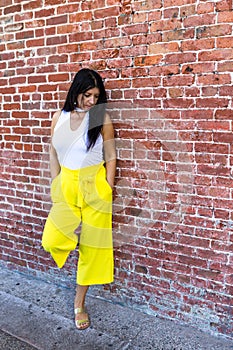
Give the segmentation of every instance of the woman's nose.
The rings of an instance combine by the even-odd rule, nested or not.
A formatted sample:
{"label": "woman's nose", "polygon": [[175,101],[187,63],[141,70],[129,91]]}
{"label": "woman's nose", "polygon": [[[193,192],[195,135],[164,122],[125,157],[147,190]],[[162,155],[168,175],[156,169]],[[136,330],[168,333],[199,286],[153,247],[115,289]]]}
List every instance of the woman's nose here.
{"label": "woman's nose", "polygon": [[90,96],[89,102],[92,104],[95,104],[95,97],[94,96]]}

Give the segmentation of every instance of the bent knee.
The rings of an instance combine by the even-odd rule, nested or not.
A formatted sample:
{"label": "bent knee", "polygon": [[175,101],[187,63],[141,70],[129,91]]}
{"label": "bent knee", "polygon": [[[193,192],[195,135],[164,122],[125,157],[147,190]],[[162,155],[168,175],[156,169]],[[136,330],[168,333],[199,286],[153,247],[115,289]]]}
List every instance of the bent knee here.
{"label": "bent knee", "polygon": [[44,250],[48,252],[50,252],[52,248],[52,245],[42,237],[42,241],[41,244]]}

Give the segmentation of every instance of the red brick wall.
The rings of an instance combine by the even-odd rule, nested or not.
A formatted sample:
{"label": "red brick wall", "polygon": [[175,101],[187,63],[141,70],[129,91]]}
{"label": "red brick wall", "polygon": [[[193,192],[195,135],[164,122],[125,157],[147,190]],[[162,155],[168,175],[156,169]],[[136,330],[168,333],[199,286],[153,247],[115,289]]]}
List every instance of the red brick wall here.
{"label": "red brick wall", "polygon": [[[1,242],[0,259],[4,265],[26,271],[58,273],[48,254],[41,249],[40,242],[44,222],[50,208],[48,158],[47,154],[52,113],[61,106],[73,75],[81,67],[89,66],[99,71],[104,78],[110,101],[109,107],[116,129],[118,156],[117,182],[114,203],[114,232],[116,252],[116,280],[110,289],[104,288],[104,295],[151,311],[161,316],[180,319],[207,330],[232,335],[233,254],[232,145],[233,45],[232,28],[233,14],[231,1],[157,0],[140,1],[122,0],[73,1],[69,0],[38,0],[32,1],[2,0],[0,7],[0,116],[1,120],[0,183],[0,222]],[[61,275],[74,273],[76,257],[73,253]]]}

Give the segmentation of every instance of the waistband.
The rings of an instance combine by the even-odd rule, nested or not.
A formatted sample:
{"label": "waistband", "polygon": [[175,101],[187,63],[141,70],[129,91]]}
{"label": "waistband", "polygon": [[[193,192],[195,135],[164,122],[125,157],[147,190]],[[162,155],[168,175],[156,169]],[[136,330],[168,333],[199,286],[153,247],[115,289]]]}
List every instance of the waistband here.
{"label": "waistband", "polygon": [[61,166],[61,173],[75,177],[86,176],[94,176],[104,164],[105,163],[103,160],[102,162],[95,165],[93,165],[78,169],[73,169],[67,168],[63,166]]}

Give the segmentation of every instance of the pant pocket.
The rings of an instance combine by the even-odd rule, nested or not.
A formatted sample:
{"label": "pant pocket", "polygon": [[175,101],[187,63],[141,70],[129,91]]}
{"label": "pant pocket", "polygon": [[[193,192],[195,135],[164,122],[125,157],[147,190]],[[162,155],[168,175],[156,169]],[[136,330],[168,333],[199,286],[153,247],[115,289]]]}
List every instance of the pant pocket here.
{"label": "pant pocket", "polygon": [[60,172],[52,181],[50,191],[51,198],[52,202],[58,202],[61,196],[61,179]]}
{"label": "pant pocket", "polygon": [[102,166],[97,174],[95,183],[98,194],[102,199],[110,198],[112,194],[112,189],[106,178],[106,170],[104,166]]}

